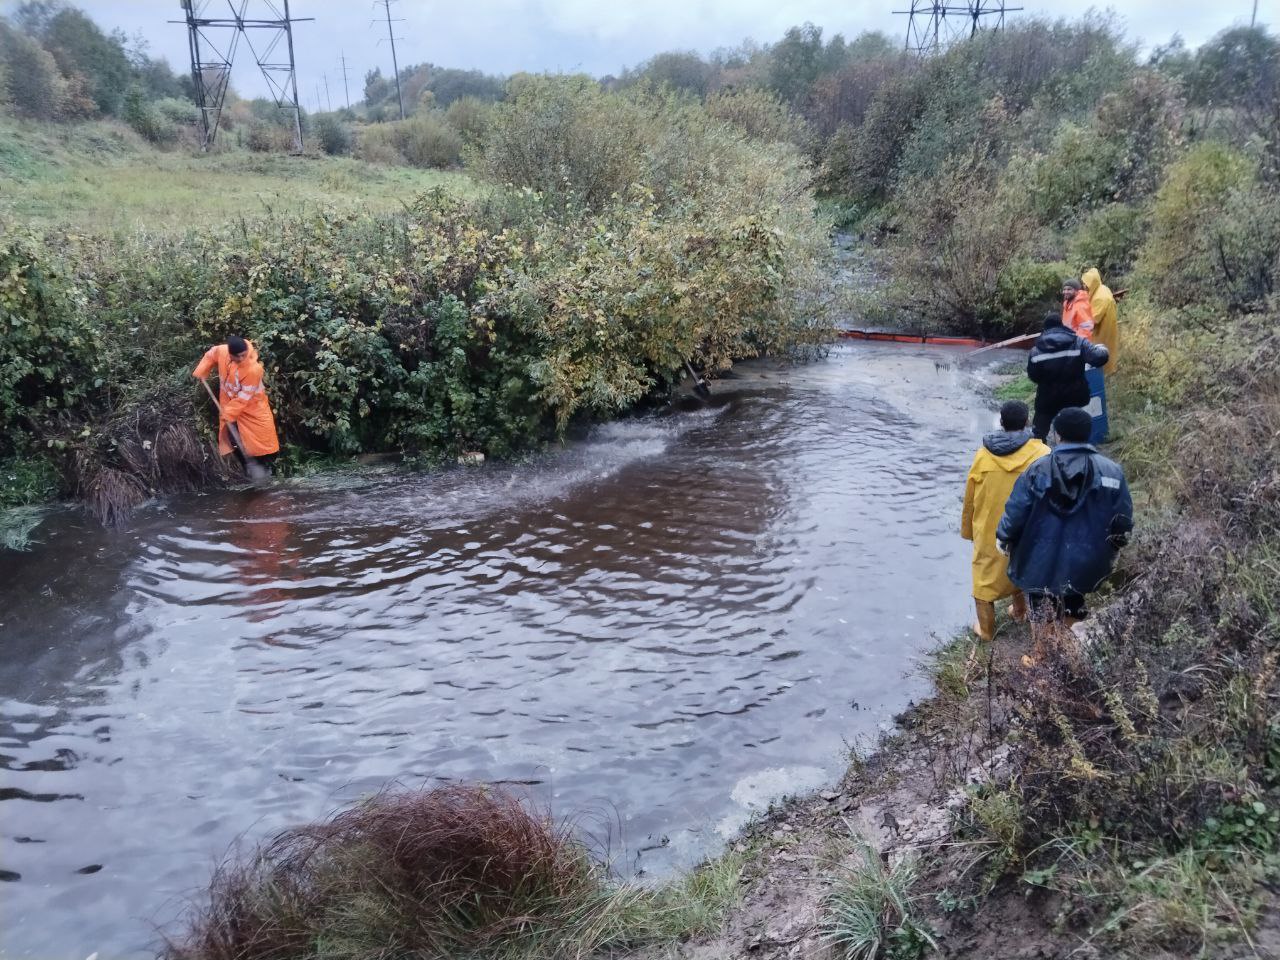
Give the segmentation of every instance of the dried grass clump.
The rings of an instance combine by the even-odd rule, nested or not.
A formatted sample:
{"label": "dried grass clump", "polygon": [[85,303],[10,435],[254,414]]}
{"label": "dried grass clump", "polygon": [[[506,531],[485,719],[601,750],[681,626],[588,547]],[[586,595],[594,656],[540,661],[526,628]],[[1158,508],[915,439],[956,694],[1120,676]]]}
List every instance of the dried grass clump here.
{"label": "dried grass clump", "polygon": [[195,425],[200,420],[188,394],[173,388],[155,392],[127,406],[100,428],[93,429],[91,440],[77,449],[70,465],[72,485],[91,513],[106,526],[119,526],[126,522],[132,511],[152,496],[190,492],[221,484],[228,479],[227,468],[209,443],[202,440]]}
{"label": "dried grass clump", "polygon": [[133,510],[147,499],[148,493],[140,480],[134,475],[110,466],[96,465],[84,468],[84,472],[79,474],[79,494],[92,515],[109,527],[122,526]]}
{"label": "dried grass clump", "polygon": [[186,933],[166,945],[162,955],[167,960],[286,960],[322,955],[328,958],[408,958],[511,955],[556,957],[586,954],[617,936],[619,900],[599,868],[564,825],[533,811],[511,794],[481,786],[452,786],[417,792],[385,792],[324,822],[284,832],[258,850],[249,862],[225,864],[214,877],[207,904],[193,913]]}

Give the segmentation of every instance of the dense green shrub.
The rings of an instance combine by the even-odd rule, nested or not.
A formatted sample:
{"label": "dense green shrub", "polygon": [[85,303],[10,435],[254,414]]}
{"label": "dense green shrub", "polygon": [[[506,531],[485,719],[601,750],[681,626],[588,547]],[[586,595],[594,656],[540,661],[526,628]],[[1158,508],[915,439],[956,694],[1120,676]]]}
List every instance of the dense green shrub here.
{"label": "dense green shrub", "polygon": [[647,84],[657,87],[665,87],[703,97],[707,94],[716,72],[713,65],[705,61],[695,51],[669,51],[656,55],[632,70],[626,71],[621,79],[622,84]]}
{"label": "dense green shrub", "polygon": [[1116,203],[1104,206],[1089,215],[1072,234],[1068,246],[1068,259],[1073,268],[1070,272],[1078,274],[1091,267],[1096,267],[1106,276],[1125,273],[1132,267],[1147,229],[1147,216],[1143,207]]}
{"label": "dense green shrub", "polygon": [[1159,185],[1166,165],[1174,154],[1180,139],[1181,110],[1175,89],[1169,81],[1149,71],[1131,78],[1122,90],[1104,97],[1087,126],[1068,122],[1060,128],[1051,148],[1036,165],[1033,180],[1037,212],[1048,223],[1070,223],[1109,203],[1135,203],[1150,197]]}
{"label": "dense green shrub", "polygon": [[323,115],[316,118],[312,129],[322,151],[328,155],[345,155],[351,152],[352,139],[349,127],[334,115]]}
{"label": "dense green shrub", "polygon": [[1025,308],[1037,301],[1041,274],[1012,266],[1039,229],[1026,195],[1014,180],[995,181],[994,172],[982,162],[951,162],[935,176],[911,182],[902,186],[900,205],[901,252],[895,261],[893,300],[919,321],[935,326],[946,325],[991,336],[1010,332],[1010,325],[1023,319]]}
{"label": "dense green shrub", "polygon": [[457,132],[466,146],[475,147],[483,140],[491,107],[489,101],[485,101],[473,96],[465,96],[449,104],[445,112],[445,120]]}
{"label": "dense green shrub", "polygon": [[460,162],[463,144],[460,134],[437,113],[423,113],[403,121],[390,124],[393,142],[398,152],[408,164],[415,167],[445,169],[457,166]]}
{"label": "dense green shrub", "polygon": [[1018,257],[1006,264],[997,275],[994,292],[984,311],[1002,334],[1037,330],[1045,311],[1059,304],[1063,278],[1074,272],[1061,262],[1046,263]]}
{"label": "dense green shrub", "polygon": [[340,454],[392,450],[430,460],[476,449],[502,457],[552,438],[576,417],[611,416],[681,375],[686,359],[706,369],[725,368],[734,358],[816,342],[823,336],[822,312],[805,300],[823,242],[802,189],[795,193],[795,159],[735,135],[738,148],[759,153],[732,193],[713,188],[664,209],[649,192],[635,189],[598,212],[567,221],[547,218],[547,206],[532,192],[501,193],[469,205],[433,193],[395,217],[325,215],[242,224],[234,231],[126,241],[73,238],[46,259],[67,277],[53,285],[32,241],[7,247],[12,305],[4,344],[5,422],[58,445],[67,488],[80,491],[110,521],[153,492],[189,489],[217,478],[217,468],[193,430],[204,399],[192,391],[188,371],[203,349],[234,332],[250,337],[261,351],[277,422],[292,447]]}
{"label": "dense green shrub", "polygon": [[1171,166],[1153,205],[1151,230],[1141,250],[1139,267],[1158,303],[1180,307],[1196,303],[1235,307],[1259,294],[1256,277],[1260,268],[1265,278],[1267,258],[1276,256],[1276,242],[1272,226],[1275,197],[1255,182],[1255,166],[1245,154],[1211,141],[1197,146]]}
{"label": "dense green shrub", "polygon": [[422,113],[406,120],[366,125],[358,131],[354,151],[358,157],[369,162],[410,165],[415,167],[446,169],[460,164],[463,145],[461,135],[437,113]]}
{"label": "dense green shrub", "polygon": [[46,439],[65,412],[85,402],[102,386],[98,335],[87,317],[86,303],[58,272],[47,265],[47,255],[32,236],[0,231],[0,454],[16,452],[32,439]]}
{"label": "dense green shrub", "polygon": [[1263,26],[1235,27],[1224,31],[1196,52],[1193,63],[1185,70],[1185,82],[1191,102],[1207,109],[1210,116],[1220,124],[1225,136],[1237,143],[1253,140],[1261,145],[1261,169],[1267,180],[1280,180],[1280,113],[1274,106],[1280,102],[1280,40]]}
{"label": "dense green shrub", "polygon": [[254,152],[289,152],[295,146],[295,134],[293,130],[276,124],[259,120],[255,120],[249,123],[244,139],[245,147]]}
{"label": "dense green shrub", "polygon": [[165,97],[153,101],[154,108],[161,115],[165,121],[177,129],[193,127],[199,122],[199,113],[193,102],[186,99],[171,97]]}
{"label": "dense green shrub", "polygon": [[41,120],[53,120],[61,117],[66,93],[66,84],[52,56],[37,43],[0,20],[0,63],[4,63],[4,77],[6,82],[5,99],[16,115]]}
{"label": "dense green shrub", "polygon": [[78,73],[84,76],[97,110],[106,115],[118,115],[134,72],[121,40],[103,32],[88,15],[72,6],[59,4],[30,5],[38,9],[28,11],[27,25],[33,35],[54,57],[63,75],[69,77]]}
{"label": "dense green shrub", "polygon": [[1051,148],[1035,165],[1032,182],[1033,196],[1038,216],[1047,223],[1059,223],[1073,220],[1090,210],[1112,199],[1111,177],[1120,164],[1121,144],[1095,128],[1068,122],[1061,127]]}
{"label": "dense green shrub", "polygon": [[833,140],[828,151],[827,163],[832,175],[827,185],[828,191],[842,193],[860,202],[881,202],[888,196],[902,151],[911,135],[914,122],[927,107],[928,78],[922,69],[906,70],[891,83],[884,83],[873,98],[862,123],[856,127],[846,127]]}
{"label": "dense green shrub", "polygon": [[403,164],[404,160],[394,144],[388,124],[382,121],[357,126],[353,131],[352,154],[367,163],[390,165]]}
{"label": "dense green shrub", "polygon": [[550,197],[562,197],[595,209],[604,206],[612,196],[643,180],[644,157],[643,114],[635,98],[604,92],[592,78],[584,76],[544,76],[520,75],[510,82],[506,102],[495,105],[485,137],[480,169],[498,182],[531,188]]}
{"label": "dense green shrub", "polygon": [[803,127],[780,100],[764,90],[747,88],[740,90],[726,90],[715,93],[706,98],[705,109],[710,116],[732,124],[753,138],[769,141],[801,141],[803,137]]}
{"label": "dense green shrub", "polygon": [[177,128],[153,102],[145,99],[142,89],[134,87],[125,95],[120,117],[137,133],[144,139],[153,144],[162,145],[170,142],[177,137]]}

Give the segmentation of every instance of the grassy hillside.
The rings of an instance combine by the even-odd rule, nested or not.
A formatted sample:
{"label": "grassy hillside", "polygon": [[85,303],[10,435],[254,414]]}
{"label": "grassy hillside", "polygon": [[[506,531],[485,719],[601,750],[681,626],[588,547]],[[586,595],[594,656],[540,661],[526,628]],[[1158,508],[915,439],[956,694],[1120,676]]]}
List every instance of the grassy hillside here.
{"label": "grassy hillside", "polygon": [[393,211],[419,194],[439,187],[459,197],[475,191],[470,177],[460,173],[376,165],[349,158],[258,153],[229,149],[205,155],[182,149],[158,150],[125,126],[111,121],[57,125],[0,117],[0,217],[43,230],[95,233],[141,230],[173,232],[195,225],[212,225],[265,214],[293,214],[323,206],[343,211],[361,209],[377,213]]}

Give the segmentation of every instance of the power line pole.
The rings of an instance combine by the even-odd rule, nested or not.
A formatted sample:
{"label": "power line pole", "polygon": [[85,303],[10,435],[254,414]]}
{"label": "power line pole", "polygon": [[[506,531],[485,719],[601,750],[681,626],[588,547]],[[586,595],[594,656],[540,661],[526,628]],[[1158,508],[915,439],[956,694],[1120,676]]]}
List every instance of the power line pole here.
{"label": "power line pole", "polygon": [[395,44],[396,39],[404,39],[395,37],[392,26],[393,21],[390,15],[390,5],[397,0],[375,0],[384,7],[388,32],[388,38],[391,48],[399,109],[400,119],[405,120],[405,114]]}
{"label": "power line pole", "polygon": [[1251,21],[1251,29],[1255,28],[1256,24],[1258,4],[1258,0],[1254,0]]}
{"label": "power line pole", "polygon": [[344,92],[346,104],[346,108],[350,111],[350,102],[348,82],[348,69],[345,62],[345,56],[344,52],[340,51],[340,58],[342,74],[344,82]]}
{"label": "power line pole", "polygon": [[283,21],[289,59],[288,76],[292,85],[294,123],[295,129],[295,152],[300,155],[303,151],[303,140],[301,120],[301,111],[297,88],[297,77],[292,28],[292,21],[289,8],[289,0],[284,0],[284,14]]}
{"label": "power line pole", "polygon": [[1024,8],[1006,6],[1005,0],[910,0],[910,10],[893,10],[894,14],[909,15],[905,49],[924,55],[936,53],[954,42],[974,36],[985,26],[998,30],[1004,26],[1006,14],[1020,11]]}
{"label": "power line pole", "polygon": [[329,87],[327,79],[327,72],[324,72],[322,76],[324,84],[326,104],[328,112],[332,112],[332,106]]}
{"label": "power line pole", "polygon": [[[280,0],[228,0],[230,17],[214,18],[203,16],[208,0],[180,0],[185,20],[172,22],[187,26],[195,100],[200,114],[203,149],[208,150],[215,140],[238,44],[244,39],[265,79],[277,108],[293,112],[294,151],[302,152],[302,136],[292,24],[315,19],[290,17],[289,0],[283,0],[283,12],[275,5]],[[286,41],[288,61],[279,60],[275,52],[282,39]],[[250,33],[259,37],[256,45]]]}

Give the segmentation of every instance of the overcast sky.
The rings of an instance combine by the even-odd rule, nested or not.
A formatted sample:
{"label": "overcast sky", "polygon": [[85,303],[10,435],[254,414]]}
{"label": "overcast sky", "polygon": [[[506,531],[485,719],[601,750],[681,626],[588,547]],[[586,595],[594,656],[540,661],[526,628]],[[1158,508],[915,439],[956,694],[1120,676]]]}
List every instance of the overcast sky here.
{"label": "overcast sky", "polygon": [[[751,38],[764,43],[778,39],[787,27],[809,21],[850,38],[865,30],[883,30],[895,38],[905,36],[905,19],[890,12],[908,5],[908,0],[468,0],[392,0],[400,66],[423,62],[506,74],[517,71],[585,71],[598,76],[616,72],[663,50],[694,49],[704,53]],[[382,5],[365,0],[291,0],[291,15],[316,19],[295,25],[295,47],[302,104],[313,110],[327,78],[333,107],[344,103],[340,55],[346,54],[352,102],[360,98],[365,71],[379,65],[389,76],[391,59]],[[1193,47],[1227,27],[1249,21],[1254,0],[1117,0],[1108,5],[1129,34],[1149,46],[1165,42],[1176,31]],[[106,29],[120,28],[147,38],[152,55],[163,56],[178,72],[190,69],[185,26],[166,22],[183,16],[178,0],[80,0],[78,4]],[[1089,0],[1008,0],[1009,6],[1023,6],[1027,15],[1082,17],[1094,6]],[[241,45],[233,75],[235,89],[251,95],[266,92],[247,49]],[[1280,13],[1280,0],[1258,0],[1258,20],[1274,23]],[[207,0],[207,16],[225,16],[232,0]],[[270,15],[267,0],[248,0],[247,17]],[[12,11],[18,0],[0,0],[0,11]]]}

